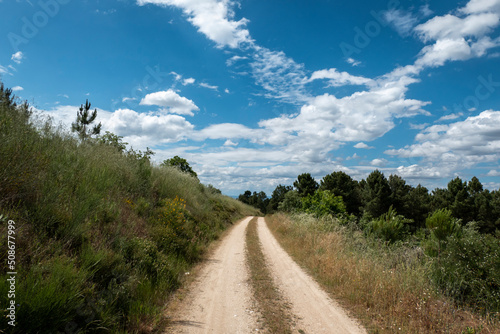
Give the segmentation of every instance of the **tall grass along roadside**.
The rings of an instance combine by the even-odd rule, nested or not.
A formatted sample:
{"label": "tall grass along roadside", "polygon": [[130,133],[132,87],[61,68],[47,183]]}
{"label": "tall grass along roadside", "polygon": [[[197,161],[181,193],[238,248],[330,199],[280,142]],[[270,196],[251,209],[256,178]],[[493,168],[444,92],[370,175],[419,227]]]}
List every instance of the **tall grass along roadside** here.
{"label": "tall grass along roadside", "polygon": [[[243,216],[257,214],[256,210],[200,184],[197,179],[172,167],[156,167],[151,164],[149,152],[125,151],[107,143],[94,140],[82,142],[47,122],[38,121],[32,116],[28,104],[17,105],[10,91],[1,86],[0,91],[0,214],[16,222],[16,327],[8,325],[4,306],[0,311],[0,332],[19,333],[148,333],[161,331],[163,322],[162,311],[169,294],[181,284],[183,275],[201,256],[209,243],[234,221]],[[0,304],[6,305],[9,286],[3,273],[0,277]],[[0,262],[5,264],[7,255],[7,239],[2,237],[0,243]],[[7,236],[7,223],[3,219],[0,223],[0,235]]]}
{"label": "tall grass along roadside", "polygon": [[[276,214],[266,218],[273,233],[280,243],[301,265],[305,267],[334,298],[361,320],[370,333],[500,333],[500,322],[495,313],[486,313],[482,316],[475,305],[463,306],[450,296],[446,296],[433,282],[435,276],[434,261],[428,259],[423,249],[409,241],[393,244],[374,237],[367,236],[354,224],[340,224],[338,219],[327,216],[319,218],[306,214],[287,215]],[[474,252],[478,245],[464,244],[460,240],[474,240],[461,238],[449,240],[446,252],[442,252],[440,261],[445,262],[445,257],[459,257],[462,251]],[[455,263],[457,276],[467,273],[466,263],[462,269],[459,258],[445,263]],[[451,277],[437,276],[441,285],[453,281]],[[472,289],[473,287],[457,284],[449,289]],[[483,261],[495,265],[488,258]],[[481,275],[471,270],[470,275]],[[486,249],[490,245],[486,243],[482,247]]]}

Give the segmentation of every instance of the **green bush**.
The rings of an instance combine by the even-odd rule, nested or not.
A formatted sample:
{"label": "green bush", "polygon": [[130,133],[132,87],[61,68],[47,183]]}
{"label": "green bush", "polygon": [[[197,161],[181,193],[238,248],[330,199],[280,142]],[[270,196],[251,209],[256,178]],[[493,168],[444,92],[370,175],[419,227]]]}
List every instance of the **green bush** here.
{"label": "green bush", "polygon": [[478,233],[473,227],[466,227],[461,236],[453,235],[448,238],[446,248],[442,250],[440,258],[433,259],[431,269],[431,277],[437,286],[450,296],[459,302],[484,312],[500,312],[500,240],[490,235]]}
{"label": "green bush", "polygon": [[395,209],[391,206],[388,212],[384,214],[377,219],[371,220],[368,224],[367,231],[373,235],[385,241],[392,243],[405,238],[409,232],[409,226],[413,221],[410,219],[406,219],[403,215],[398,215]]}
{"label": "green bush", "polygon": [[331,215],[342,214],[346,212],[345,206],[341,196],[336,196],[328,190],[317,190],[314,194],[305,196],[301,199],[302,203],[302,211],[308,213],[315,215],[316,217],[320,217],[326,215]]}
{"label": "green bush", "polygon": [[[454,219],[450,210],[446,209],[441,209],[436,211],[426,219],[426,227],[430,230],[431,236],[437,243],[437,255],[439,257],[442,249],[446,244],[447,238],[453,235],[459,236],[462,230],[458,220]],[[432,246],[434,244],[431,242],[427,242],[427,250],[428,254],[432,254],[436,253]]]}

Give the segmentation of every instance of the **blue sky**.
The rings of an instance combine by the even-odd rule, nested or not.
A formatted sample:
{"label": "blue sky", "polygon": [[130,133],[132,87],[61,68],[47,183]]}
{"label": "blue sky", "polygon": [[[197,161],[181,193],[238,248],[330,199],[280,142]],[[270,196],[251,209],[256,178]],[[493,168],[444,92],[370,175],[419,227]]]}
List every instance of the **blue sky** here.
{"label": "blue sky", "polygon": [[153,148],[156,163],[178,154],[189,161],[203,183],[212,184],[228,195],[237,195],[246,190],[271,192],[278,184],[291,185],[299,174],[309,172],[319,180],[331,172],[341,170],[360,180],[377,168],[387,175],[398,174],[414,185],[421,184],[431,189],[445,186],[455,175],[467,180],[476,175],[488,189],[499,189],[500,183],[500,0],[440,1],[381,1],[189,0],[111,0],[105,1],[47,0],[0,0],[0,74],[4,83],[55,123],[68,127],[75,118],[78,107],[88,99],[97,110],[104,129],[118,134],[135,149]]}

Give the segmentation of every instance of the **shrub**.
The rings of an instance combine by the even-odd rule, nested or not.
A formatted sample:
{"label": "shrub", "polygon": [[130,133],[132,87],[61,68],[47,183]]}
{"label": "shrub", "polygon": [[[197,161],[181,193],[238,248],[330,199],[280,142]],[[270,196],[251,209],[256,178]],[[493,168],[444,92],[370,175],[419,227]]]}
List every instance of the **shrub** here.
{"label": "shrub", "polygon": [[368,223],[367,231],[377,237],[385,241],[392,243],[405,238],[409,231],[409,225],[414,221],[410,219],[406,219],[403,215],[398,215],[395,209],[391,206],[388,212],[384,214],[377,219],[375,219]]}
{"label": "shrub", "polygon": [[335,196],[331,191],[327,190],[317,190],[315,193],[302,198],[302,211],[315,215],[316,217],[320,217],[326,215],[334,215],[343,213],[347,212],[345,206],[341,196]]}
{"label": "shrub", "polygon": [[446,209],[441,209],[436,211],[426,219],[426,226],[430,231],[433,239],[437,240],[438,246],[437,254],[439,258],[443,246],[449,236],[454,235],[459,235],[461,231],[461,228],[457,220],[454,219],[450,210]]}
{"label": "shrub", "polygon": [[435,284],[447,294],[459,302],[468,305],[485,312],[500,312],[500,256],[500,240],[490,235],[481,234],[472,227],[464,228],[462,235],[452,235],[448,238],[446,248],[442,250],[440,258],[433,260],[431,268],[431,276]]}

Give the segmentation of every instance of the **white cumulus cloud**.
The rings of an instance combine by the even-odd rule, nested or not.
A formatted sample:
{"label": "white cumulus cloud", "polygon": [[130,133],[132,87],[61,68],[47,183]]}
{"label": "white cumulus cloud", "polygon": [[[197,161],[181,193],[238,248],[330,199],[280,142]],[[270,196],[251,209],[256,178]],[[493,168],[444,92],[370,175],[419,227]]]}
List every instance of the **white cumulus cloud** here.
{"label": "white cumulus cloud", "polygon": [[22,64],[21,63],[24,57],[23,53],[20,51],[19,51],[11,55],[11,60],[18,64]]}
{"label": "white cumulus cloud", "polygon": [[361,149],[374,149],[374,147],[372,146],[367,145],[366,143],[360,142],[353,146],[356,148]]}
{"label": "white cumulus cloud", "polygon": [[368,85],[373,83],[374,80],[360,76],[354,76],[346,72],[338,72],[336,68],[332,68],[327,70],[326,69],[313,72],[311,76],[308,81],[312,81],[320,79],[329,79],[330,85],[335,87],[339,86],[350,85]]}
{"label": "white cumulus cloud", "polygon": [[124,141],[136,146],[143,147],[152,143],[158,144],[165,143],[176,142],[185,138],[189,135],[195,127],[183,117],[178,115],[166,114],[153,114],[139,113],[130,109],[118,109],[110,115],[110,116],[103,124],[103,128],[124,137]]}
{"label": "white cumulus cloud", "polygon": [[237,48],[242,44],[251,42],[250,35],[246,27],[248,20],[244,18],[237,21],[233,20],[234,13],[229,6],[233,3],[228,0],[206,0],[202,1],[190,0],[136,0],[139,5],[153,4],[163,6],[174,6],[182,9],[185,15],[187,15],[190,23],[197,27],[199,31],[213,41],[220,47],[228,46],[226,47]]}
{"label": "white cumulus cloud", "polygon": [[500,13],[500,0],[470,0],[465,7],[460,10],[462,12],[469,14],[485,12],[493,12]]}
{"label": "white cumulus cloud", "polygon": [[445,125],[441,124],[428,127],[419,133],[415,138],[416,143],[399,149],[392,149],[384,152],[389,155],[405,158],[422,158],[429,163],[447,167],[450,171],[465,168],[469,168],[479,163],[485,163],[496,164],[500,158],[500,111],[487,110],[482,112],[478,116],[469,117],[465,120]]}
{"label": "white cumulus cloud", "polygon": [[198,111],[199,109],[192,100],[186,98],[179,95],[175,92],[170,89],[166,91],[161,91],[149,94],[148,94],[140,101],[140,105],[154,105],[166,108],[166,111],[172,113],[176,114],[193,116],[194,115],[193,111]]}

